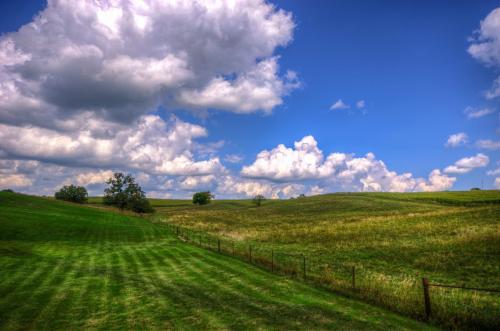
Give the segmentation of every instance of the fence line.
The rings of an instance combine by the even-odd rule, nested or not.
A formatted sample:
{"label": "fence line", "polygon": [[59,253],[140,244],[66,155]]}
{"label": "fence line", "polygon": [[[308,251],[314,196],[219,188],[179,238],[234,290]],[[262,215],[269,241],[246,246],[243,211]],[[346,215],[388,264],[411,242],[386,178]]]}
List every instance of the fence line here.
{"label": "fence line", "polygon": [[[450,305],[449,298],[433,293],[433,309],[431,309],[431,296],[430,287],[478,291],[494,295],[500,293],[500,289],[491,289],[432,283],[426,278],[422,278],[422,283],[423,296],[418,294],[418,282],[405,289],[415,292],[401,299],[402,294],[386,285],[394,285],[385,278],[373,280],[373,275],[383,275],[366,271],[360,264],[346,263],[324,263],[324,261],[314,259],[323,255],[308,256],[304,254],[279,251],[273,248],[259,247],[258,245],[241,242],[203,232],[181,227],[167,223],[163,223],[175,235],[183,240],[218,253],[236,257],[251,264],[262,267],[276,274],[287,275],[323,286],[350,296],[361,298],[415,318],[436,322],[448,327],[457,328],[457,319],[467,326],[491,328],[500,328],[500,311],[494,311],[499,308],[500,297],[495,297],[494,304],[490,306],[491,298],[486,297],[482,307],[477,301],[477,296],[470,302],[477,305],[463,311],[454,311],[461,316],[450,316],[450,312],[446,311],[447,305],[457,309],[456,301]],[[483,312],[483,309],[493,309],[493,313]],[[423,309],[415,312],[416,305],[420,305]],[[405,310],[397,305],[405,305]],[[338,274],[343,271],[345,276]],[[361,277],[364,270],[365,278]],[[451,299],[457,300],[455,296]]]}

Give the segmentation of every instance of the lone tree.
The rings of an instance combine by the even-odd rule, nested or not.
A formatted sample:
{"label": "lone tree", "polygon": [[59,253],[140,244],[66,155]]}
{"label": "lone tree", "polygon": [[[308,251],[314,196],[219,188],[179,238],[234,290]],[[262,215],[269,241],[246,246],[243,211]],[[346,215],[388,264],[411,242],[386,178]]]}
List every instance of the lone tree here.
{"label": "lone tree", "polygon": [[253,199],[254,200],[252,200],[254,204],[258,207],[260,207],[263,201],[267,199],[262,195],[258,194],[260,195],[256,195]]}
{"label": "lone tree", "polygon": [[140,186],[136,183],[134,178],[130,174],[125,175],[119,172],[114,174],[107,182],[108,186],[104,192],[103,202],[108,205],[113,205],[117,207],[121,210],[128,209],[140,213],[146,213],[154,211],[150,205],[150,204]]}
{"label": "lone tree", "polygon": [[198,192],[194,194],[192,199],[193,203],[194,204],[201,205],[205,205],[211,202],[211,201],[214,197],[214,196],[210,191],[206,191],[204,192]]}
{"label": "lone tree", "polygon": [[66,185],[68,186],[63,186],[60,190],[55,193],[55,198],[59,200],[61,200],[78,203],[86,203],[88,198],[88,194],[86,189],[84,188],[86,187],[71,185]]}

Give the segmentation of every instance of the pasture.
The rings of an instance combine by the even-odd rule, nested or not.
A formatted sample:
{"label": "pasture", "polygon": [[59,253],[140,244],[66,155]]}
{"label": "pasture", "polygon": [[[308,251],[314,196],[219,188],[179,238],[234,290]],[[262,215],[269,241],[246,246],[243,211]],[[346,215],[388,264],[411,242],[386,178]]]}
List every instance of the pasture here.
{"label": "pasture", "polygon": [[148,329],[166,329],[187,330],[192,329],[291,330],[295,329],[378,330],[424,330],[432,327],[371,305],[310,286],[286,277],[275,275],[243,262],[183,242],[168,232],[166,227],[135,216],[43,198],[2,192],[0,198],[0,330],[45,329],[50,330],[86,329],[95,330]]}
{"label": "pasture", "polygon": [[[153,200],[152,204],[156,209],[155,222],[166,222],[221,239],[224,246],[236,245],[237,254],[245,256],[249,246],[253,248],[253,256],[268,265],[272,254],[279,257],[279,252],[298,255],[297,259],[282,257],[282,265],[301,272],[301,255],[307,256],[307,273],[336,290],[349,290],[352,266],[356,268],[356,282],[365,290],[352,294],[364,299],[417,318],[423,315],[421,280],[425,276],[434,283],[493,289],[500,289],[500,191],[472,191],[467,192],[411,193],[342,193],[280,201],[268,200],[258,207],[249,200],[217,201],[205,206],[193,206],[189,201],[173,200]],[[449,328],[496,328],[500,322],[500,294],[433,287],[430,292],[433,300],[435,322]]]}

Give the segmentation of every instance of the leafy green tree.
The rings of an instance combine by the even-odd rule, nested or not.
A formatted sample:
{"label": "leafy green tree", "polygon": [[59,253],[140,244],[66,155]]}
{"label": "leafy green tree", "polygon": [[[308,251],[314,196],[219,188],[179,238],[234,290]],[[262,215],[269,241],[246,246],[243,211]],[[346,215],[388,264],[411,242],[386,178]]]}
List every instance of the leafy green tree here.
{"label": "leafy green tree", "polygon": [[264,196],[259,194],[260,195],[256,195],[253,199],[253,203],[258,207],[260,207],[263,201],[267,200],[266,199]]}
{"label": "leafy green tree", "polygon": [[129,209],[137,213],[150,213],[154,211],[150,204],[148,199],[146,198],[145,197],[143,193],[141,194],[133,194],[129,199],[127,203],[127,209]]}
{"label": "leafy green tree", "polygon": [[205,205],[211,202],[211,201],[214,197],[214,196],[210,191],[206,191],[204,192],[198,192],[194,194],[192,199],[193,203],[194,204],[201,205]]}
{"label": "leafy green tree", "polygon": [[143,191],[140,186],[136,183],[134,178],[130,174],[125,175],[119,172],[114,174],[107,182],[108,186],[104,192],[103,202],[108,205],[113,205],[119,208],[120,210],[127,209],[140,213],[152,212],[153,210]]}
{"label": "leafy green tree", "polygon": [[65,185],[67,186],[63,186],[60,190],[55,193],[55,198],[59,200],[61,200],[78,203],[86,203],[88,198],[88,194],[86,189],[84,188],[86,187],[71,185]]}

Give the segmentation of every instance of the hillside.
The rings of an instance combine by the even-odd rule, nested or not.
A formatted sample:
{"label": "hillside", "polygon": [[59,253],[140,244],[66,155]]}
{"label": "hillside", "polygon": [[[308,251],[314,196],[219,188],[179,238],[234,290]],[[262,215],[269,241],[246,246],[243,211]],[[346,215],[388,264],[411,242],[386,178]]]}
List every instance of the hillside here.
{"label": "hillside", "polygon": [[0,310],[0,330],[35,329],[61,330],[74,329],[245,329],[364,329],[368,330],[407,329],[425,329],[430,327],[370,305],[313,288],[287,278],[274,275],[234,259],[187,244],[170,235],[164,226],[152,224],[144,219],[42,198],[0,192]]}
{"label": "hillside", "polygon": [[[222,238],[227,245],[234,245],[244,254],[250,244],[261,258],[269,261],[271,252],[298,255],[298,259],[283,262],[288,267],[300,270],[300,255],[308,256],[307,273],[324,281],[325,275],[337,281],[343,279],[346,284],[333,284],[336,289],[349,288],[352,266],[356,267],[358,282],[363,282],[369,293],[361,294],[364,298],[410,315],[421,315],[421,278],[426,277],[437,283],[484,288],[500,289],[500,191],[475,191],[469,192],[409,193],[341,193],[289,200],[267,201],[259,208],[249,200],[231,201],[218,201],[206,206],[193,206],[189,201],[171,200],[154,200],[153,204],[157,210],[156,222],[165,222]],[[500,295],[483,292],[448,290],[433,288],[433,295],[442,301],[438,319],[448,327],[471,326],[492,327],[499,323]]]}

